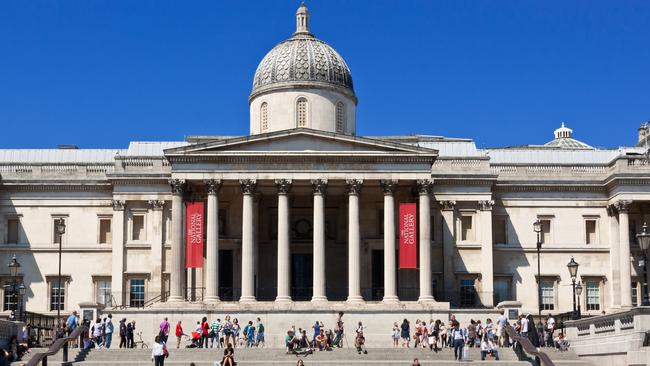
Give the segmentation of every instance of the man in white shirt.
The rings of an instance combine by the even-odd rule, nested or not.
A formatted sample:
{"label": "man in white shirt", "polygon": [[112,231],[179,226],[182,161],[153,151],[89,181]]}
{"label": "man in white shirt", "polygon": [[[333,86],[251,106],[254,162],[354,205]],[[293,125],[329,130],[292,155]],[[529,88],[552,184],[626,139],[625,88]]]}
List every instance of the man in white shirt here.
{"label": "man in white shirt", "polygon": [[505,314],[505,310],[502,310],[500,315],[497,320],[497,344],[498,344],[503,347],[507,347],[508,345],[506,329],[507,321],[507,317]]}
{"label": "man in white shirt", "polygon": [[529,322],[526,316],[521,319],[521,335],[525,337],[527,337],[527,335],[529,331]]}
{"label": "man in white shirt", "polygon": [[546,343],[547,347],[552,347],[553,345],[553,336],[555,328],[555,321],[551,314],[548,315],[547,324]]}

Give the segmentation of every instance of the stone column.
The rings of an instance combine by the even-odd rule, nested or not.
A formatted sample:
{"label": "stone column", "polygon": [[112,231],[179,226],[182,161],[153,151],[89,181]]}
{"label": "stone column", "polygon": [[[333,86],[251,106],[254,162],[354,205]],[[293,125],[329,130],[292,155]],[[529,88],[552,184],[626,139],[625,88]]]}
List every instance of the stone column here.
{"label": "stone column", "polygon": [[290,214],[289,195],[292,185],[292,181],[285,179],[274,180],[278,190],[278,216],[277,243],[278,247],[277,252],[277,293],[276,302],[291,302],[290,276],[291,269],[290,266]]}
{"label": "stone column", "polygon": [[396,244],[395,211],[394,194],[398,184],[398,180],[381,180],[380,184],[384,193],[384,283],[384,294],[383,301],[386,303],[396,303],[399,301],[397,291],[396,268]]}
{"label": "stone column", "polygon": [[484,307],[494,307],[493,264],[493,247],[492,224],[492,208],[495,201],[479,201],[478,204],[480,210],[479,215],[479,227],[480,233],[479,237],[481,242],[481,294],[480,298],[481,302]]}
{"label": "stone column", "polygon": [[171,179],[170,182],[172,193],[172,239],[170,281],[170,296],[167,302],[181,302],[185,300],[185,295],[183,292],[184,273],[183,268],[183,241],[183,195],[186,182],[181,179]]}
{"label": "stone column", "polygon": [[632,307],[631,296],[631,270],[630,249],[629,226],[629,220],[628,213],[632,202],[628,200],[616,201],[616,206],[619,216],[619,250],[620,259],[621,307]]}
{"label": "stone column", "polygon": [[621,266],[619,238],[619,226],[617,214],[616,205],[612,204],[607,206],[607,210],[609,221],[609,232],[610,254],[611,280],[610,279],[611,299],[611,306],[614,308],[620,308],[621,304],[621,275],[620,268]]}
{"label": "stone column", "polygon": [[447,301],[452,301],[455,297],[456,292],[455,279],[453,264],[453,260],[455,248],[455,217],[454,216],[456,201],[440,201],[439,204],[442,210],[443,226],[443,272],[444,296]]}
{"label": "stone column", "polygon": [[111,286],[114,299],[117,303],[116,305],[123,305],[125,301],[124,284],[124,274],[125,270],[124,265],[124,227],[125,201],[113,200],[112,203],[113,208],[112,229],[113,233],[112,238],[112,263]]}
{"label": "stone column", "polygon": [[148,202],[151,212],[152,231],[151,248],[151,264],[152,268],[151,281],[152,293],[150,297],[162,296],[164,290],[162,280],[163,250],[163,212],[165,201],[163,200],[149,200]]}
{"label": "stone column", "polygon": [[363,302],[363,298],[361,294],[360,273],[360,244],[359,207],[359,197],[362,188],[363,180],[355,179],[346,179],[346,189],[348,196],[348,262],[348,302]]}
{"label": "stone column", "polygon": [[313,209],[314,211],[313,226],[313,291],[312,302],[316,302],[327,301],[325,289],[325,239],[324,198],[327,187],[327,179],[316,179],[311,181],[313,193]]}
{"label": "stone column", "polygon": [[219,277],[218,279],[219,270],[218,266],[219,260],[219,219],[218,215],[219,209],[219,192],[221,185],[221,180],[215,179],[204,180],[207,191],[207,215],[206,246],[205,281],[206,293],[205,298],[205,302],[212,303],[216,303],[220,301],[219,292]]}
{"label": "stone column", "polygon": [[253,214],[254,208],[254,196],[256,189],[257,181],[254,179],[241,179],[240,184],[243,195],[243,200],[242,239],[242,281],[240,302],[256,302],[254,284],[254,231],[255,231]]}
{"label": "stone column", "polygon": [[418,302],[433,302],[432,289],[431,249],[431,239],[430,234],[431,214],[430,205],[431,195],[433,188],[433,180],[425,179],[417,180],[417,184],[419,195],[419,219],[420,223],[419,232],[419,241],[420,271],[419,270],[420,292]]}

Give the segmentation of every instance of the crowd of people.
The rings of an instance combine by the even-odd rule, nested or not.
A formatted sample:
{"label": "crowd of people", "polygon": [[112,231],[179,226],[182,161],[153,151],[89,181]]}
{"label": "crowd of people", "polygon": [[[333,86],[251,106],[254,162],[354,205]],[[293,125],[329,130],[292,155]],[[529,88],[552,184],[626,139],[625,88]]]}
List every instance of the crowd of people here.
{"label": "crowd of people", "polygon": [[[339,312],[334,323],[334,329],[326,328],[323,321],[316,320],[312,327],[312,336],[310,340],[307,329],[298,328],[296,332],[296,328],[293,324],[286,334],[285,339],[286,353],[303,354],[311,354],[314,350],[323,351],[330,351],[334,348],[339,348],[343,347],[343,341],[345,336],[343,316],[344,312]],[[367,354],[367,349],[365,349],[365,344],[364,327],[362,322],[358,322],[354,336],[354,347],[359,354]]]}
{"label": "crowd of people", "polygon": [[[188,339],[187,348],[227,348],[230,344],[233,348],[242,347],[254,348],[259,347],[264,347],[265,343],[265,329],[262,320],[258,317],[255,323],[251,320],[246,323],[243,327],[237,318],[233,318],[229,315],[226,315],[222,322],[221,318],[216,318],[210,321],[205,316],[199,321],[189,335],[185,333],[182,322],[178,321],[175,328],[176,344],[176,348],[180,348],[184,338]],[[170,326],[166,317],[160,325],[160,334],[166,343],[170,330]]]}
{"label": "crowd of people", "polygon": [[[505,327],[510,323],[503,311],[494,323],[489,317],[485,322],[471,319],[467,325],[462,327],[459,321],[452,314],[448,322],[437,320],[426,321],[417,319],[413,327],[407,318],[399,324],[395,321],[391,333],[393,348],[404,347],[424,348],[436,352],[446,347],[454,348],[454,358],[459,361],[468,358],[468,348],[480,348],[481,361],[487,358],[499,360],[499,349],[505,347],[513,347],[516,351],[521,349],[521,345],[516,342],[511,342]],[[528,338],[534,347],[553,347],[560,351],[568,350],[569,345],[562,332],[557,332],[555,319],[550,313],[536,328],[532,315],[528,314],[527,316],[520,315],[513,325],[516,332],[523,337]],[[419,364],[419,360],[415,359],[413,365]]]}

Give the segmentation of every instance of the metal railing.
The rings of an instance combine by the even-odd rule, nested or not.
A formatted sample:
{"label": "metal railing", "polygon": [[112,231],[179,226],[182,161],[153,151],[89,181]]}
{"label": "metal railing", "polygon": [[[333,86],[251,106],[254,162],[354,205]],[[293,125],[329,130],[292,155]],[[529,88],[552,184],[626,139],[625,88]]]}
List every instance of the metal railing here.
{"label": "metal railing", "polygon": [[27,364],[27,366],[37,366],[40,362],[42,366],[47,366],[47,357],[54,355],[60,351],[63,350],[62,362],[68,362],[68,343],[79,339],[81,334],[89,331],[88,325],[82,324],[75,329],[71,334],[66,337],[58,339],[52,344],[46,352],[37,353],[31,358]]}
{"label": "metal railing", "polygon": [[539,351],[539,349],[533,345],[527,337],[524,337],[517,333],[517,331],[509,324],[507,324],[505,329],[510,339],[519,343],[527,354],[537,357],[543,365],[548,366],[555,366],[551,359],[546,353]]}

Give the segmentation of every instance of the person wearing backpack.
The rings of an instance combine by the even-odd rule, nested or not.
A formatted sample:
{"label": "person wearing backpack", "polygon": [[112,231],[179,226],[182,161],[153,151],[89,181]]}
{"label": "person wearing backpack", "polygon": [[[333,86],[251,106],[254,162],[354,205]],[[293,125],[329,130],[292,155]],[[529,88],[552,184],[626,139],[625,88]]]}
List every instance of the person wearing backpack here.
{"label": "person wearing backpack", "polygon": [[264,347],[265,340],[264,335],[265,328],[260,318],[258,316],[257,321],[257,327],[256,346],[259,347]]}

